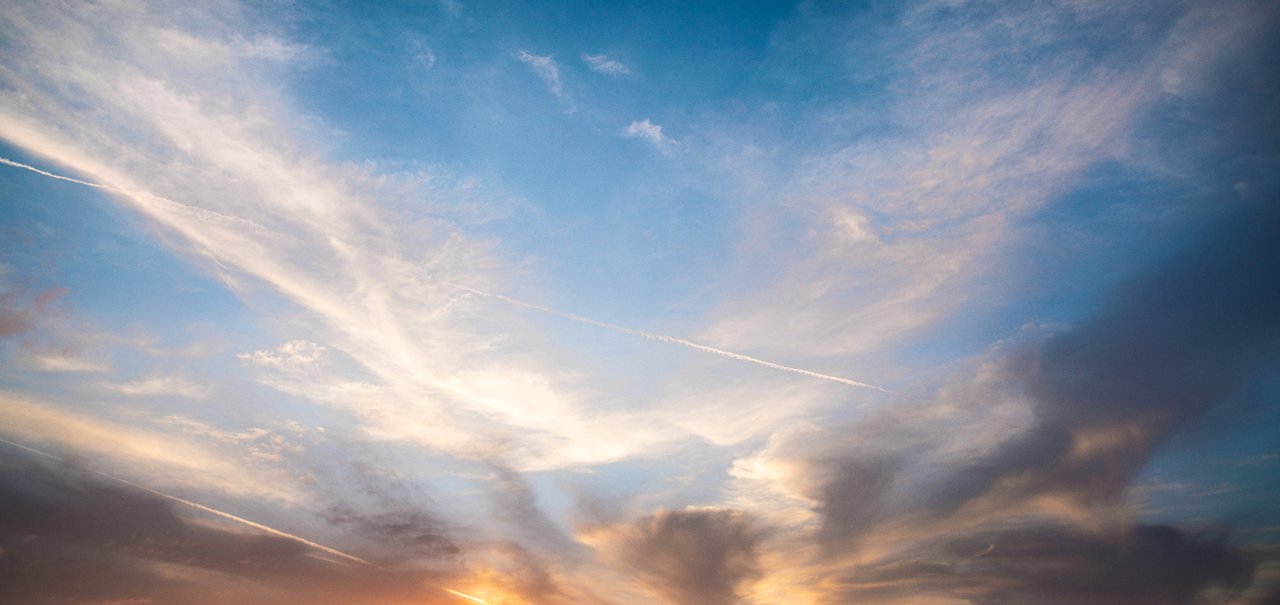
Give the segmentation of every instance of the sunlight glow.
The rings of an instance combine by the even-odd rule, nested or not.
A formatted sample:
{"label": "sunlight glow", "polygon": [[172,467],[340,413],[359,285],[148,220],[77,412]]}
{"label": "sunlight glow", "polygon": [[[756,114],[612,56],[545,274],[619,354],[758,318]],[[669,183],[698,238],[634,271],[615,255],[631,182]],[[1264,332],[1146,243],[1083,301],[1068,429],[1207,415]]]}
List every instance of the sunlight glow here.
{"label": "sunlight glow", "polygon": [[477,597],[466,594],[452,589],[444,588],[445,591],[450,593],[454,595],[482,605],[488,605],[490,604],[486,601]]}

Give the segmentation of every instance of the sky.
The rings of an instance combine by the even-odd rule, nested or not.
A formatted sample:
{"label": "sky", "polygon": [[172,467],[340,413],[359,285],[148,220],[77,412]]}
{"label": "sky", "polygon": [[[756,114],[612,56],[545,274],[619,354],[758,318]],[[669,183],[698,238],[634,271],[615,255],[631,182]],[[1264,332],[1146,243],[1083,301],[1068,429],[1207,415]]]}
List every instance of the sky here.
{"label": "sky", "polygon": [[816,605],[1185,604],[1280,604],[1280,80],[1280,5],[1263,0],[1185,1],[620,2],[20,1],[0,2],[0,604]]}

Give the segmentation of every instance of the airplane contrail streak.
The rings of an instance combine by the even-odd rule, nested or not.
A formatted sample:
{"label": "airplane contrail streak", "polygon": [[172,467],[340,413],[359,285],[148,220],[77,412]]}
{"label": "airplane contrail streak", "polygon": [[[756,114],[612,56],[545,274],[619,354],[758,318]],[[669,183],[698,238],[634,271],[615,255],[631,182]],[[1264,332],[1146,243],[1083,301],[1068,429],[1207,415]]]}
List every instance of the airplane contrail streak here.
{"label": "airplane contrail streak", "polygon": [[[87,469],[92,472],[106,478],[171,501],[179,503],[223,518],[243,524],[269,534],[291,540],[340,558],[372,567],[381,568],[377,565],[364,559],[286,532],[201,504],[176,496],[164,493],[128,480],[120,478],[99,470]],[[61,462],[66,462],[63,458],[19,443],[0,438],[1,442],[41,456]]]}
{"label": "airplane contrail streak", "polygon": [[514,305],[558,316],[578,322],[659,342],[674,344],[740,361],[747,362],[766,367],[853,386],[887,392],[881,387],[845,378],[779,364],[765,360],[712,347],[677,337],[651,333],[606,322],[555,309],[549,307],[512,298],[504,295],[485,292],[457,284],[447,284],[466,292],[502,301]]}
{"label": "airplane contrail streak", "polygon": [[489,605],[487,601],[452,589],[440,587],[445,591],[454,595],[482,605]]}
{"label": "airplane contrail streak", "polygon": [[177,209],[184,212],[191,213],[203,218],[220,220],[246,226],[261,232],[267,232],[266,228],[250,220],[239,217],[227,215],[210,210],[185,204],[166,198],[145,192],[136,192],[109,185],[82,180],[53,173],[25,164],[0,157],[0,164],[6,165],[26,170],[54,179],[73,183],[110,192],[140,200],[149,200],[167,205],[172,209]]}
{"label": "airplane contrail streak", "polygon": [[34,172],[50,178],[64,181],[123,194],[127,194],[128,192],[111,186],[85,181],[48,172],[32,166],[24,164],[0,157],[0,163]]}

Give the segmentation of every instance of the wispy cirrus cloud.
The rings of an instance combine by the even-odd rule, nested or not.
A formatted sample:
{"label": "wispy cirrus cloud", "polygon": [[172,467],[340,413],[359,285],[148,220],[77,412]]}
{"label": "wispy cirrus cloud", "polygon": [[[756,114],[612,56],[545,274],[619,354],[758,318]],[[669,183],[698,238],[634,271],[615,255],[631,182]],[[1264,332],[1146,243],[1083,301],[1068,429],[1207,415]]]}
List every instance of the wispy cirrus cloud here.
{"label": "wispy cirrus cloud", "polygon": [[63,409],[54,402],[43,401],[0,390],[0,432],[22,442],[35,445],[49,444],[61,451],[91,454],[102,463],[98,469],[134,478],[144,473],[158,487],[180,487],[186,489],[212,489],[235,495],[282,501],[295,501],[301,494],[300,486],[282,479],[277,471],[262,467],[252,469],[238,463],[234,452],[201,445],[152,428],[135,427],[125,423]]}
{"label": "wispy cirrus cloud", "polygon": [[573,100],[565,88],[559,64],[549,55],[536,55],[520,49],[515,55],[517,59],[528,66],[547,86],[552,93],[563,105],[566,113],[572,114],[577,110]]}
{"label": "wispy cirrus cloud", "polygon": [[111,371],[111,366],[108,361],[100,359],[93,359],[82,356],[72,351],[64,350],[64,351],[40,353],[34,352],[20,359],[20,361],[40,371],[78,373],[104,374]]}
{"label": "wispy cirrus cloud", "polygon": [[175,374],[169,374],[141,378],[121,383],[107,383],[101,386],[108,391],[133,396],[175,396],[193,399],[206,399],[212,394],[208,385],[195,382],[183,376]]}
{"label": "wispy cirrus cloud", "polygon": [[617,60],[611,58],[604,54],[592,54],[584,53],[581,56],[582,60],[594,71],[614,77],[626,76],[630,76],[634,75],[631,69],[626,65]]}
{"label": "wispy cirrus cloud", "polygon": [[[744,197],[761,199],[745,247],[804,237],[785,258],[774,279],[762,280],[754,294],[727,301],[700,338],[773,355],[801,354],[782,343],[802,343],[806,355],[860,356],[869,351],[905,345],[967,302],[971,284],[1002,259],[1004,250],[1021,235],[1017,225],[1087,180],[1089,169],[1112,161],[1147,167],[1162,161],[1139,153],[1130,143],[1146,112],[1165,93],[1160,82],[1170,70],[1192,80],[1206,73],[1173,59],[1190,47],[1224,49],[1254,31],[1253,5],[1236,5],[1233,18],[1208,17],[1193,9],[1178,18],[1135,4],[1125,19],[1068,3],[1019,8],[992,20],[963,11],[951,14],[941,4],[925,3],[903,13],[899,39],[880,42],[902,52],[881,74],[897,82],[883,112],[885,125],[911,135],[834,137],[831,146],[815,152],[776,148],[773,155],[759,155],[760,143],[729,139],[721,163]],[[995,67],[1004,59],[990,51],[1010,43],[1048,49],[1071,43],[1085,31],[1132,28],[1134,22],[1161,17],[1163,37],[1147,30],[1135,43],[1152,50],[1144,54],[1124,45],[1101,45],[1099,58],[1064,57],[1036,67],[1032,77],[1013,77]],[[804,217],[804,228],[788,232],[796,215]],[[858,51],[838,46],[822,50],[837,53]],[[787,326],[783,335],[769,326]]]}

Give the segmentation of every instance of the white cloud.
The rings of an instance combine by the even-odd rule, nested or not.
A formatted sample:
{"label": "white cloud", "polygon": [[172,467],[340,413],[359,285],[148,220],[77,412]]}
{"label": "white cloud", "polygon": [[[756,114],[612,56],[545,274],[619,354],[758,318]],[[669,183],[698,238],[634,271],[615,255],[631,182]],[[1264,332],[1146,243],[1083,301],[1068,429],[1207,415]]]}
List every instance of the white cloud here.
{"label": "white cloud", "polygon": [[89,359],[70,353],[51,353],[47,354],[33,354],[26,357],[28,364],[41,371],[56,372],[89,373],[108,373],[111,369],[110,364],[105,361]]}
{"label": "white cloud", "polygon": [[164,396],[169,395],[194,399],[204,399],[210,396],[211,391],[208,385],[196,383],[180,375],[172,374],[138,379],[123,383],[107,383],[102,386],[107,390],[122,394],[136,396]]}
{"label": "white cloud", "polygon": [[637,138],[646,141],[660,149],[665,149],[674,144],[673,140],[663,134],[662,126],[654,124],[648,118],[638,121],[632,121],[622,135],[628,138]]}
{"label": "white cloud", "polygon": [[191,418],[179,416],[167,416],[157,420],[158,424],[176,429],[185,434],[202,438],[222,446],[237,450],[258,461],[276,464],[284,463],[287,457],[302,453],[306,449],[303,445],[287,438],[278,432],[259,427],[252,427],[238,431],[231,431]]}
{"label": "white cloud", "polygon": [[144,473],[154,485],[193,487],[294,502],[300,494],[298,486],[269,465],[253,469],[247,468],[238,457],[222,451],[200,446],[174,436],[57,408],[54,404],[0,390],[0,426],[4,435],[31,445],[53,443],[81,454],[93,454],[98,470],[115,470],[123,476],[136,477]]}
{"label": "white cloud", "polygon": [[542,56],[529,53],[524,50],[516,52],[516,58],[527,65],[547,86],[553,94],[565,107],[566,113],[573,113],[576,109],[572,99],[565,89],[559,66],[551,56]]}
{"label": "white cloud", "polygon": [[262,349],[247,353],[237,354],[237,358],[243,363],[257,367],[302,369],[314,366],[320,361],[327,351],[327,347],[303,340],[295,340],[283,344],[272,350]]}
{"label": "white cloud", "polygon": [[628,66],[603,54],[587,54],[585,53],[581,55],[582,60],[593,70],[608,75],[616,77],[634,75]]}

